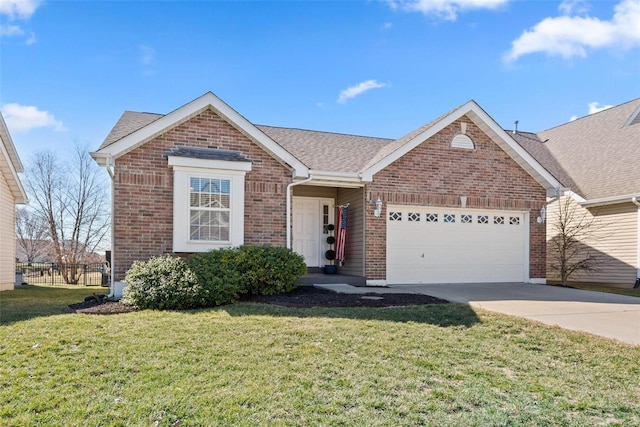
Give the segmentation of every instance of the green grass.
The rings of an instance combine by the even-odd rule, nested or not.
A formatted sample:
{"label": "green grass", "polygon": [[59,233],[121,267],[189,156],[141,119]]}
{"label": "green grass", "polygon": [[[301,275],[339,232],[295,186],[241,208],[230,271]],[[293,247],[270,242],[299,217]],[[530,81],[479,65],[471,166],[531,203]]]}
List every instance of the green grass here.
{"label": "green grass", "polygon": [[585,426],[594,425],[640,426],[640,349],[601,338],[456,305],[443,305],[374,309],[297,309],[246,303],[209,310],[177,312],[145,311],[112,316],[64,314],[66,304],[80,301],[90,290],[26,288],[0,293],[0,426],[76,425],[101,426],[321,425],[334,426]]}
{"label": "green grass", "polygon": [[632,289],[634,288],[622,288],[611,286],[598,285],[594,284],[582,283],[571,283],[569,286],[578,289],[610,293],[625,295],[630,296],[640,297],[640,288]]}
{"label": "green grass", "polygon": [[49,316],[59,314],[67,313],[67,305],[74,303],[83,301],[84,297],[89,296],[95,293],[100,294],[108,293],[108,288],[96,286],[92,287],[80,287],[76,285],[38,286],[36,285],[23,285],[13,291],[8,291],[0,292],[0,326],[11,322],[29,319],[40,316]]}

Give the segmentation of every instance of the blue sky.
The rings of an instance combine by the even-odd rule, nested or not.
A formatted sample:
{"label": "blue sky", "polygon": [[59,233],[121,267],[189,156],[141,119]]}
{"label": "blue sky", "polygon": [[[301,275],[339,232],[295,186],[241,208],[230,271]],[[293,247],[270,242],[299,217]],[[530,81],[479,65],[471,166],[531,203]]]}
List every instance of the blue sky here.
{"label": "blue sky", "polygon": [[0,107],[22,160],[27,164],[33,152],[48,149],[64,153],[77,142],[95,151],[124,110],[167,113],[210,90],[253,123],[364,135],[397,138],[473,98],[502,126],[509,129],[517,119],[521,130],[540,131],[611,105],[616,105],[640,96],[640,0],[586,1],[441,0],[419,1],[290,1],[286,2],[68,1],[0,0]]}

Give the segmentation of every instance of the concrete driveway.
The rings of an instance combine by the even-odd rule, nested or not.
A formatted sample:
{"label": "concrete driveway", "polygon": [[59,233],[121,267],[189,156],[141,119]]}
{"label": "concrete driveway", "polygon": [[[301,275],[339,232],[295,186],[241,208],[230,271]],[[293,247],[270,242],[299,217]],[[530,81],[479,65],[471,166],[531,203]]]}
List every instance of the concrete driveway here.
{"label": "concrete driveway", "polygon": [[640,345],[640,298],[551,286],[520,283],[486,283],[482,284],[393,285],[388,288],[407,292],[425,294],[459,303],[466,303],[473,307],[479,307],[487,310],[520,317],[572,330],[582,331],[636,345]]}

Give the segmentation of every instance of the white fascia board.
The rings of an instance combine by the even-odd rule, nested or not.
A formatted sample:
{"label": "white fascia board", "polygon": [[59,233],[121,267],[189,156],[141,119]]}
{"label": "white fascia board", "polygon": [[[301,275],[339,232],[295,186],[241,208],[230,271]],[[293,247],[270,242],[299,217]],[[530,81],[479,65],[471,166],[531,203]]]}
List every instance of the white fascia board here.
{"label": "white fascia board", "polygon": [[[546,189],[557,188],[562,185],[528,153],[507,134],[475,101],[471,100],[445,116],[440,120],[383,159],[363,172],[362,177],[363,181],[371,182],[375,174],[403,156],[417,146],[463,116],[472,113],[492,131],[499,141],[497,141],[498,145],[505,145],[511,150],[504,150]],[[513,154],[520,157],[515,159]],[[481,124],[475,123],[482,128]],[[469,117],[475,121],[473,116]]]}
{"label": "white fascia board", "polygon": [[570,190],[566,190],[568,191],[564,191],[564,196],[567,196],[571,198],[576,202],[580,204],[585,202],[587,200],[585,199],[576,193]]}
{"label": "white fascia board", "polygon": [[640,194],[628,194],[630,195],[614,196],[608,197],[588,200],[582,199],[583,200],[578,202],[581,206],[586,208],[616,204],[630,202],[628,203],[633,203],[632,199],[635,197],[640,199]]}
{"label": "white fascia board", "polygon": [[372,182],[373,176],[406,154],[421,143],[434,135],[456,120],[464,115],[465,108],[473,101],[470,102],[447,115],[424,131],[414,137],[406,143],[379,161],[362,172],[361,177],[364,182]]}
{"label": "white fascia board", "polygon": [[301,162],[265,134],[258,129],[246,119],[217,97],[212,92],[208,92],[203,95],[134,132],[114,143],[96,152],[95,155],[104,154],[115,159],[136,148],[156,136],[186,121],[190,118],[210,108],[225,119],[240,131],[251,138],[267,151],[282,162],[292,167],[295,177],[308,177],[308,168]]}
{"label": "white fascia board", "polygon": [[[6,136],[2,134],[2,142],[0,145],[1,155],[5,161],[0,162],[0,169],[8,172],[5,177],[16,204],[25,204],[29,201],[19,176],[16,166],[7,149],[7,140],[3,138]],[[6,164],[6,167],[2,167],[2,164]],[[13,143],[9,140],[9,144]]]}
{"label": "white fascia board", "polygon": [[190,168],[197,168],[214,169],[225,170],[248,171],[252,170],[252,162],[241,162],[217,160],[191,158],[175,156],[168,156],[168,165],[174,167],[176,166]]}
{"label": "white fascia board", "polygon": [[102,167],[106,167],[107,165],[107,160],[110,156],[102,152],[89,152],[90,155],[98,165]]}
{"label": "white fascia board", "polygon": [[208,92],[205,96],[209,95],[211,99],[210,105],[220,114],[225,117],[228,121],[242,132],[258,143],[260,146],[282,162],[293,168],[293,176],[305,178],[309,176],[309,169],[300,161],[255,126],[240,114],[210,92]]}
{"label": "white fascia board", "polygon": [[318,170],[309,170],[310,174],[314,179],[339,180],[345,180],[357,182],[361,181],[359,173],[343,172],[326,171]]}
{"label": "white fascia board", "polygon": [[[509,136],[505,130],[501,127],[474,101],[470,101],[472,107],[465,114],[472,112],[503,142],[524,162],[524,164],[518,159],[513,157],[509,151],[505,150],[512,158],[546,189],[553,189],[562,187],[561,183],[554,177],[521,146],[515,140]],[[532,170],[527,170],[529,168]]]}
{"label": "white fascia board", "polygon": [[326,186],[336,186],[354,188],[362,187],[365,185],[362,181],[359,174],[347,172],[339,172],[315,170],[310,170],[310,177],[313,179],[307,185]]}
{"label": "white fascia board", "polygon": [[9,161],[12,163],[13,167],[18,174],[24,172],[24,168],[20,159],[17,151],[3,117],[0,112],[0,138],[2,139]]}

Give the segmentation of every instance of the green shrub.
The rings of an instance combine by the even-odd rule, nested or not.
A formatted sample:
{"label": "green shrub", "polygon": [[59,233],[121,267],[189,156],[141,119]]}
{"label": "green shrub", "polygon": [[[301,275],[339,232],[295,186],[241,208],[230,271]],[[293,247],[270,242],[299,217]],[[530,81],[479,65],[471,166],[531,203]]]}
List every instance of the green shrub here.
{"label": "green shrub", "polygon": [[298,278],[306,273],[306,265],[302,256],[286,248],[266,246],[242,246],[237,249],[236,267],[241,275],[243,284],[248,293],[256,295],[266,295],[289,292],[295,287],[295,283]]}
{"label": "green shrub", "polygon": [[191,255],[187,260],[187,264],[192,272],[196,275],[202,289],[210,306],[228,304],[237,302],[241,294],[246,293],[246,289],[242,285],[242,278],[236,267],[237,249],[218,249],[207,252]]}
{"label": "green shrub", "polygon": [[125,280],[127,284],[121,302],[143,309],[183,309],[216,306],[237,302],[242,294],[265,295],[288,292],[294,288],[296,280],[306,272],[306,267],[303,257],[288,249],[266,246],[259,247],[243,246],[237,248],[213,250],[205,253],[196,253],[185,259],[169,256],[154,257],[146,261],[136,261],[127,273]]}
{"label": "green shrub", "polygon": [[184,259],[166,255],[152,258],[147,261],[135,261],[127,273],[125,280],[127,284],[121,302],[142,309],[183,309],[199,307],[207,305],[207,295],[199,284],[196,276],[189,268]]}

